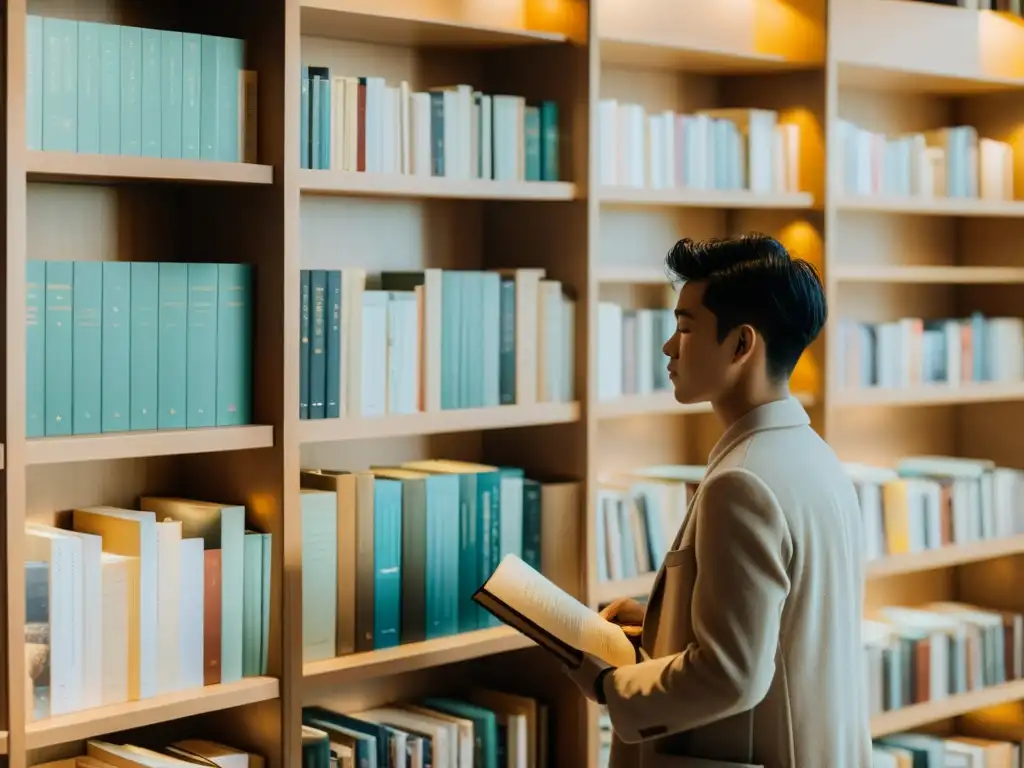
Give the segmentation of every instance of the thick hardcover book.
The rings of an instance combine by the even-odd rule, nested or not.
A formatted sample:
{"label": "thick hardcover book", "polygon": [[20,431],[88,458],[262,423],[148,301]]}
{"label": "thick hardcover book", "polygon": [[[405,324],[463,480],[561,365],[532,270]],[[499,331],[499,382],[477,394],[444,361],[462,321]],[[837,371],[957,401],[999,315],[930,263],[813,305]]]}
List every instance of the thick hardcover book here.
{"label": "thick hardcover book", "polygon": [[510,554],[505,557],[489,579],[473,596],[473,600],[506,624],[528,637],[572,668],[580,665],[584,654],[589,654],[615,667],[631,665],[637,662],[637,652],[631,640],[620,626],[608,621],[558,587],[516,555]]}

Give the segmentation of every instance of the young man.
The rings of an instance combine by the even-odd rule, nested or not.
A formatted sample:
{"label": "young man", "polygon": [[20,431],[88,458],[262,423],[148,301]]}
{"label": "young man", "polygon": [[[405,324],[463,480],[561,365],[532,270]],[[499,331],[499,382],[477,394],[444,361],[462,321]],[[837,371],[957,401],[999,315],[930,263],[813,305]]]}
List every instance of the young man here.
{"label": "young man", "polygon": [[591,700],[607,705],[614,733],[611,768],[696,768],[700,766],[762,766],[766,768],[871,768],[871,745],[860,639],[863,596],[862,533],[856,492],[832,450],[812,429],[804,409],[789,393],[787,381],[800,356],[822,329],[827,312],[821,283],[812,265],[790,257],[783,245],[768,237],[750,236],[721,241],[676,243],[666,259],[670,273],[683,283],[676,306],[677,330],[664,346],[676,400],[682,403],[710,402],[724,426],[686,520],[657,575],[645,609],[634,600],[620,600],[605,609],[604,617],[623,625],[642,625],[640,664],[613,669],[590,657],[569,673]]}

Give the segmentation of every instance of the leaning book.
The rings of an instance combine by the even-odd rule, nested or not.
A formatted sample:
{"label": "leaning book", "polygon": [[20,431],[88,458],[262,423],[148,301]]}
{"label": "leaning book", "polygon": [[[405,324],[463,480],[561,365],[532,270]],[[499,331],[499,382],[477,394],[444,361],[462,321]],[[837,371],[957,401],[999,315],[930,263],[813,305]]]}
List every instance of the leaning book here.
{"label": "leaning book", "polygon": [[474,594],[473,599],[500,620],[548,650],[570,667],[578,667],[586,653],[616,667],[634,664],[637,660],[635,647],[620,626],[608,621],[554,584],[516,555],[509,554],[502,561],[489,579]]}

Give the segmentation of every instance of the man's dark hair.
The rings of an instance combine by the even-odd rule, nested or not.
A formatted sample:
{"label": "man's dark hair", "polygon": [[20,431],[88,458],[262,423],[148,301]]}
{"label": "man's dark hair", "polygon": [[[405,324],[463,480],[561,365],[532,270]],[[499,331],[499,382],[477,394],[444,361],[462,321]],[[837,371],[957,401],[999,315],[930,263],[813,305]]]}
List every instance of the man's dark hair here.
{"label": "man's dark hair", "polygon": [[752,234],[734,238],[696,241],[687,238],[676,243],[666,257],[666,267],[674,281],[706,283],[702,304],[716,316],[718,340],[720,344],[732,330],[743,324],[751,325],[765,340],[768,375],[777,380],[789,377],[805,349],[815,340],[826,322],[827,305],[821,280],[815,268],[804,260],[792,258],[783,245],[773,238],[764,235]]}

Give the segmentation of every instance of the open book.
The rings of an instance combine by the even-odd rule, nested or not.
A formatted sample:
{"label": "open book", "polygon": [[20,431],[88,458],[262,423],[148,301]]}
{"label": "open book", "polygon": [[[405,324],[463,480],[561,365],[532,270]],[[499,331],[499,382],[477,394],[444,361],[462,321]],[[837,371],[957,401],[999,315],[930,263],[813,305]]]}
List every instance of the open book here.
{"label": "open book", "polygon": [[615,667],[636,664],[637,656],[634,646],[621,627],[605,619],[551,582],[516,555],[508,554],[487,581],[474,595],[473,600],[504,622],[551,652],[571,668],[579,666],[585,652]]}

